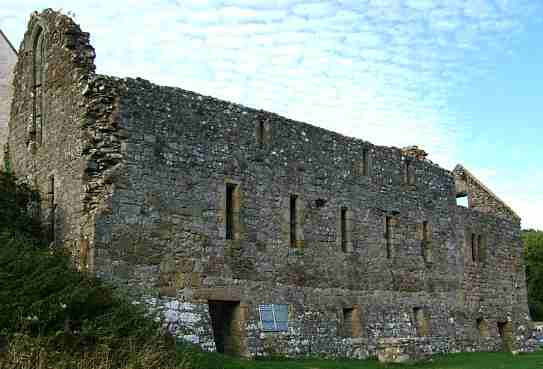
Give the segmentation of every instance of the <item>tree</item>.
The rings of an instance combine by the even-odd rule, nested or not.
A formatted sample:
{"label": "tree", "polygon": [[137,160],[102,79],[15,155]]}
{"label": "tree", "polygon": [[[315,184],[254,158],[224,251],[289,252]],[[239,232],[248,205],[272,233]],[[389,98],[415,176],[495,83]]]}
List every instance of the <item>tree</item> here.
{"label": "tree", "polygon": [[535,320],[543,320],[543,231],[535,230],[529,229],[531,230],[523,230],[522,237],[524,245],[527,280],[528,296],[528,300],[532,317]]}

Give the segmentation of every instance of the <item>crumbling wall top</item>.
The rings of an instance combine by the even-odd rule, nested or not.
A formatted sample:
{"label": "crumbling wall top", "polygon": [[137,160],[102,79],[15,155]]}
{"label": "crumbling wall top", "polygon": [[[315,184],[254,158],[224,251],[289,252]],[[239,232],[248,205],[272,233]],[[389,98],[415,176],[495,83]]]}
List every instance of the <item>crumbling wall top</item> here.
{"label": "crumbling wall top", "polygon": [[492,191],[463,166],[459,164],[453,169],[453,176],[454,174],[457,196],[458,197],[468,196],[469,208],[514,220],[515,222],[520,222],[520,216],[512,209]]}

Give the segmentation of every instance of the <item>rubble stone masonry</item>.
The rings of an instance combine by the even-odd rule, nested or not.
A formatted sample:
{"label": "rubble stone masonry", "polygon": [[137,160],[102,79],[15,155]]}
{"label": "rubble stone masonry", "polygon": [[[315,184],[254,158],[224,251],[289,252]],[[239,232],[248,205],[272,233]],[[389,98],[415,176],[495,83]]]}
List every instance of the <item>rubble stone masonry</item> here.
{"label": "rubble stone masonry", "polygon": [[[485,192],[467,171],[450,172],[427,160],[424,152],[414,147],[403,149],[379,146],[259,110],[249,108],[177,88],[158,86],[141,79],[122,79],[95,74],[89,37],[70,18],[50,10],[32,15],[15,70],[15,92],[9,138],[10,155],[16,174],[26,177],[45,194],[41,215],[49,226],[51,241],[70,249],[79,268],[91,270],[100,277],[128,285],[140,294],[138,300],[161,312],[165,326],[179,338],[199,344],[206,349],[247,356],[285,355],[292,356],[313,355],[360,358],[376,355],[380,347],[401,358],[401,347],[411,353],[418,347],[422,356],[434,353],[483,350],[526,350],[530,332],[519,218],[493,194]],[[43,60],[43,120],[31,112],[36,103],[32,84],[36,61]],[[474,200],[472,209],[455,205],[459,187]],[[41,41],[45,45],[43,59],[33,56]]]}

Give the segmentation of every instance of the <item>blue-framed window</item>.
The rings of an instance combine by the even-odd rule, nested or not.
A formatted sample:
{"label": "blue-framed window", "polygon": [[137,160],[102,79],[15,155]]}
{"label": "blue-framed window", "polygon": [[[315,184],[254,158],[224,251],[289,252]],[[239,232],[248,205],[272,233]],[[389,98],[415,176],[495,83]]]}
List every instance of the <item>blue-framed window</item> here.
{"label": "blue-framed window", "polygon": [[261,326],[263,331],[275,332],[288,331],[288,304],[263,304],[259,306]]}

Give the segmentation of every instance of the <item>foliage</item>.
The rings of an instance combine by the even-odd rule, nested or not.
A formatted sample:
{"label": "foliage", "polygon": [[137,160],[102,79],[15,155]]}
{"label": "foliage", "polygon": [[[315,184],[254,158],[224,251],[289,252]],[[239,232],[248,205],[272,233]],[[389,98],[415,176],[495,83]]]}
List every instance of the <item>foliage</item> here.
{"label": "foliage", "polygon": [[27,186],[18,183],[12,175],[0,172],[0,368],[101,368],[105,369],[124,368],[220,368],[221,356],[205,354],[197,346],[186,344],[178,345],[171,336],[161,333],[160,322],[139,304],[133,304],[120,289],[75,269],[66,251],[59,248],[51,248],[40,239],[41,232],[38,224],[30,215],[40,198]]}
{"label": "foliage", "polygon": [[31,189],[25,184],[17,182],[14,176],[8,173],[0,171],[0,233],[5,237],[22,237],[34,244],[39,241],[40,233],[40,228],[38,222],[28,215],[34,207],[40,201],[39,194]]}
{"label": "foliage", "polygon": [[43,337],[34,337],[18,334],[12,337],[10,344],[9,351],[0,354],[0,369],[20,369],[24,368],[55,369],[145,369],[149,368],[158,369],[168,369],[172,368],[185,369],[222,369],[223,356],[216,354],[203,353],[199,348],[193,345],[183,345],[176,350],[172,348],[172,341],[165,336],[157,337],[142,344],[136,344],[132,338],[124,338],[119,348],[113,349],[107,345],[101,344],[93,350],[81,351],[53,349],[55,345],[54,338],[49,336]]}
{"label": "foliage", "polygon": [[22,185],[17,185],[11,176],[2,175],[1,179],[2,187],[0,191],[0,246],[0,325],[3,335],[22,331],[31,335],[53,335],[61,333],[77,335],[82,344],[93,344],[98,337],[146,337],[155,333],[158,329],[158,324],[146,316],[142,307],[129,303],[119,296],[114,289],[93,277],[80,273],[73,268],[68,255],[61,249],[50,249],[39,242],[35,223],[27,214],[28,205],[35,198],[30,189]]}
{"label": "foliage", "polygon": [[10,158],[9,160],[9,155],[5,155],[4,158],[4,168],[6,173],[10,173],[12,172],[12,168]]}
{"label": "foliage", "polygon": [[526,271],[527,276],[528,298],[531,312],[533,320],[543,320],[543,231],[531,230],[526,230],[522,232],[522,237],[525,249]]}

